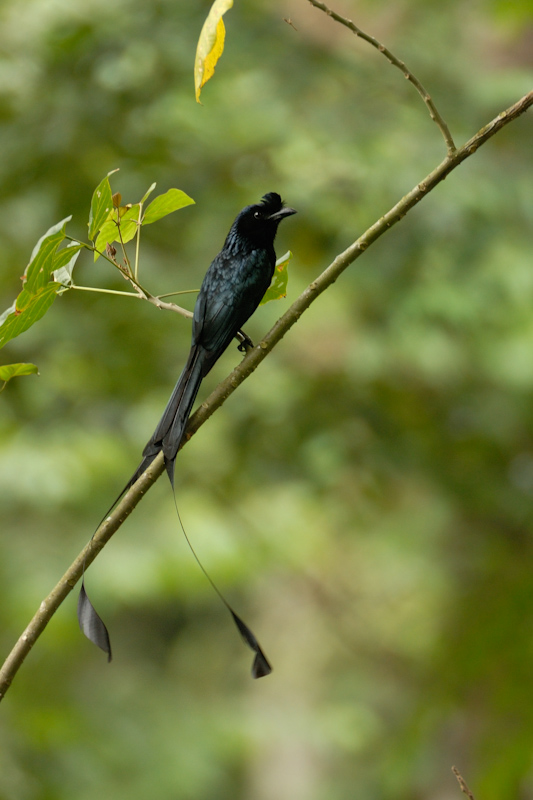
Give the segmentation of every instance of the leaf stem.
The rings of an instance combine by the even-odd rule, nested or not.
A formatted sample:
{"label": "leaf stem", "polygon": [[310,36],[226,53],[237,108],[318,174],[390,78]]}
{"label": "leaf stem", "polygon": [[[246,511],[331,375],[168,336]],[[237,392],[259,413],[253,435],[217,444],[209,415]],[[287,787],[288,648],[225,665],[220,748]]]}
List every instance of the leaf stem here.
{"label": "leaf stem", "polygon": [[189,290],[183,290],[167,293],[160,295],[158,295],[158,298],[161,299],[173,296],[188,294],[198,293],[200,289],[196,289],[192,290],[193,289]]}
{"label": "leaf stem", "polygon": [[123,272],[119,265],[110,258],[107,254],[97,250],[94,246],[68,236],[64,237],[79,244],[91,251],[97,253],[104,258],[111,264],[120,271],[123,276],[129,281],[136,290],[135,292],[125,292],[123,291],[81,286],[73,284],[60,284],[67,289],[72,289],[135,297],[145,300],[156,306],[157,308],[171,311],[178,313],[186,318],[192,318],[192,312],[173,303],[165,302],[163,298],[175,295],[191,293],[199,290],[184,290],[170,293],[159,296],[154,296],[140,284],[129,268],[127,274]]}
{"label": "leaf stem", "polygon": [[142,200],[139,204],[139,213],[137,223],[136,243],[135,258],[135,265],[134,274],[136,281],[138,278],[140,251],[141,222],[143,207]]}
{"label": "leaf stem", "polygon": [[135,292],[129,292],[118,290],[114,290],[96,287],[92,287],[84,286],[73,284],[60,284],[67,289],[70,289],[86,291],[124,296],[132,297],[138,299],[144,299],[139,293]]}
{"label": "leaf stem", "polygon": [[[66,289],[71,289],[131,297],[140,300],[146,300],[160,309],[168,310],[180,314],[186,318],[192,318],[193,314],[188,310],[181,307],[176,304],[162,301],[160,298],[171,295],[153,296],[148,293],[142,294],[138,292],[129,292],[118,290],[114,290],[95,287],[82,286],[74,284],[61,284]],[[184,292],[175,292],[174,294],[186,293]]]}

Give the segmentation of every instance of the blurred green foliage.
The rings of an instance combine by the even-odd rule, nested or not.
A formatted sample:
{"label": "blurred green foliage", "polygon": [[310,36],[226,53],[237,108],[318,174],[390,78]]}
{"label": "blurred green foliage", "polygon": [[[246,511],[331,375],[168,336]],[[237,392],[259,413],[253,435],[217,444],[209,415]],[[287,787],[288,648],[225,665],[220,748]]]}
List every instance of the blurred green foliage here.
{"label": "blurred green foliage", "polygon": [[[116,657],[111,667],[77,630],[74,599],[66,601],[28,658],[0,709],[0,796],[9,800],[113,799],[394,800],[460,795],[449,767],[456,763],[479,799],[533,796],[533,543],[531,533],[533,493],[533,205],[531,116],[525,115],[486,145],[369,251],[301,320],[270,357],[184,449],[176,473],[178,504],[189,534],[208,570],[257,633],[276,669],[269,679],[251,682],[248,659],[230,622],[181,539],[167,482],[160,481],[89,570],[90,592],[109,625]],[[55,222],[73,213],[74,235],[83,238],[91,192],[103,174],[119,166],[116,187],[125,202],[135,201],[154,180],[161,192],[178,185],[198,203],[143,231],[144,265],[158,294],[197,286],[238,210],[267,191],[279,191],[300,213],[279,235],[278,254],[293,250],[288,299],[261,307],[247,329],[255,340],[323,266],[445,157],[443,141],[414,90],[384,58],[302,1],[239,0],[227,15],[226,50],[197,106],[191,73],[197,38],[210,3],[125,0],[4,0],[0,10],[0,308],[10,305],[36,239]],[[87,540],[101,515],[134,467],[188,354],[188,321],[130,299],[67,292],[40,322],[2,351],[9,361],[38,363],[40,376],[13,380],[0,396],[1,499],[0,644],[6,655],[37,606]],[[344,1],[338,9],[388,45],[425,83],[459,143],[531,88],[531,2]],[[84,254],[76,265],[84,282],[124,288],[121,278]],[[230,370],[240,356],[231,348],[206,382],[205,392]]]}

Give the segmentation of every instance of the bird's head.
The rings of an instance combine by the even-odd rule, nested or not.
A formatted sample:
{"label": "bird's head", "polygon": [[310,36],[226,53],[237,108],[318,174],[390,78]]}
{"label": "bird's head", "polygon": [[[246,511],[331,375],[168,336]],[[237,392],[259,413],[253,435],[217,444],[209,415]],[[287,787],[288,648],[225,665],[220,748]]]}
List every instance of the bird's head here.
{"label": "bird's head", "polygon": [[269,246],[273,244],[279,223],[286,217],[297,213],[295,209],[285,206],[279,194],[270,192],[264,195],[260,203],[245,207],[236,218],[232,228],[237,235],[252,242],[254,247],[263,246]]}

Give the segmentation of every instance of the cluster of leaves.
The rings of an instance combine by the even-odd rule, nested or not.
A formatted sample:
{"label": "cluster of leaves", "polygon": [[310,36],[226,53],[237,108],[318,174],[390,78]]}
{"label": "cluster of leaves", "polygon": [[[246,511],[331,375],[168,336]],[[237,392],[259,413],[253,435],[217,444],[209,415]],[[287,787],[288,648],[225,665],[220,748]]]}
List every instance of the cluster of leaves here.
{"label": "cluster of leaves", "polygon": [[[81,250],[85,249],[93,252],[95,261],[102,255],[130,282],[136,295],[144,300],[154,298],[139,282],[139,245],[141,228],[196,202],[180,189],[172,188],[155,198],[145,207],[146,202],[156,187],[154,182],[138,203],[121,206],[122,198],[119,193],[112,193],[109,177],[115,169],[101,181],[93,192],[88,223],[88,242],[81,242],[70,238],[66,232],[67,223],[71,220],[71,215],[54,225],[39,239],[32,252],[29,263],[22,277],[22,289],[13,303],[0,317],[0,348],[25,331],[42,318],[58,295],[70,289],[88,288],[77,286],[72,280],[73,271]],[[277,261],[274,277],[262,303],[285,297],[288,278],[287,267],[292,254],[288,252]],[[38,373],[37,365],[29,363],[15,363],[0,367],[0,379],[6,384],[13,377]],[[134,265],[129,258],[124,245],[135,239],[137,244]],[[117,242],[122,252],[122,261],[117,260],[117,251],[113,244]]]}
{"label": "cluster of leaves", "polygon": [[[138,236],[142,226],[153,223],[167,215],[195,202],[181,190],[171,189],[154,199],[144,211],[143,205],[155,188],[154,182],[140,202],[134,205],[120,206],[120,195],[112,195],[108,174],[96,188],[92,198],[88,226],[89,243],[76,241],[67,236],[66,227],[72,216],[62,220],[52,227],[39,239],[32,252],[29,263],[22,277],[22,289],[13,303],[0,317],[0,348],[21,334],[42,318],[54,301],[57,295],[76,287],[72,280],[72,274],[81,249],[93,250],[95,259],[103,255],[121,271],[136,287],[139,293],[143,291],[137,281],[138,260],[133,271],[125,250],[123,265],[114,260],[112,243],[118,241],[122,245]],[[6,384],[12,377],[37,373],[37,367],[33,364],[18,363],[0,367],[0,377]],[[68,245],[60,248],[67,239]]]}
{"label": "cluster of leaves", "polygon": [[102,181],[96,189],[93,195],[89,219],[89,238],[95,242],[94,249],[95,261],[102,253],[108,244],[115,242],[126,243],[135,238],[139,231],[141,226],[151,224],[172,213],[191,204],[195,201],[182,191],[174,188],[169,189],[166,193],[157,197],[144,209],[144,205],[156,186],[154,182],[149,188],[141,200],[137,204],[120,205],[122,199],[120,194],[112,194],[109,178],[110,173]]}
{"label": "cluster of leaves", "polygon": [[[78,244],[64,249],[58,252],[59,245],[65,238],[65,228],[70,216],[51,228],[47,232],[36,244],[31,255],[30,261],[22,277],[22,289],[14,302],[0,317],[0,348],[25,331],[41,318],[51,306],[62,285],[54,279],[55,271],[71,272],[82,245]],[[0,376],[5,384],[14,376],[33,374],[37,372],[37,367],[32,364],[19,363],[1,366]]]}

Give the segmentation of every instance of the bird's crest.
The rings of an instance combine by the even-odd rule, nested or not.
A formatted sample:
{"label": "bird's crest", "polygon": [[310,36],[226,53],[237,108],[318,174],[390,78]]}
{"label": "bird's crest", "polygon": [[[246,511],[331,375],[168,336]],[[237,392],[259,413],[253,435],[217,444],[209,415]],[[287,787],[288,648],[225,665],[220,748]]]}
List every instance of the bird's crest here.
{"label": "bird's crest", "polygon": [[275,213],[280,210],[283,206],[283,202],[279,194],[273,192],[269,192],[262,197],[261,204],[267,209],[269,213]]}

